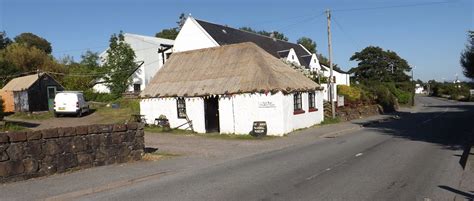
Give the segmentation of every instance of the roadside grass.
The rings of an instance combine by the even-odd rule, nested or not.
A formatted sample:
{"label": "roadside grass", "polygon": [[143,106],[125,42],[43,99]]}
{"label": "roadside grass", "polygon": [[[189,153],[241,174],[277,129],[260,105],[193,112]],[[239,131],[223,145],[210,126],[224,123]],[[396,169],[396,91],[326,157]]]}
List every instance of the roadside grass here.
{"label": "roadside grass", "polygon": [[279,137],[273,136],[253,137],[253,136],[246,134],[241,135],[237,134],[230,134],[210,133],[202,134],[194,132],[188,130],[174,129],[169,130],[158,127],[150,126],[152,127],[145,127],[145,131],[150,133],[157,134],[167,134],[180,135],[193,136],[211,138],[217,139],[232,140],[266,140],[275,139]]}
{"label": "roadside grass", "polygon": [[17,112],[8,116],[8,117],[13,119],[30,120],[44,120],[49,119],[54,117],[53,112],[49,111],[45,112],[34,112],[30,113],[26,112]]}
{"label": "roadside grass", "polygon": [[28,130],[28,128],[23,126],[18,123],[14,122],[4,122],[5,124],[4,126],[0,126],[0,132],[11,131],[23,131]]}
{"label": "roadside grass", "polygon": [[145,153],[142,158],[143,160],[148,161],[155,161],[165,159],[169,159],[169,158],[181,156],[180,154],[176,154],[162,151],[154,151],[156,152],[149,153]]}
{"label": "roadside grass", "polygon": [[[91,104],[91,109],[95,110],[96,114],[103,118],[96,123],[108,124],[111,123],[122,123],[126,122],[130,120],[132,114],[137,114],[140,112],[139,101],[132,99],[118,99],[118,100],[103,104]],[[116,109],[110,106],[114,104],[118,106]]]}
{"label": "roadside grass", "polygon": [[323,126],[324,125],[336,124],[341,122],[341,120],[340,119],[336,117],[337,118],[325,118],[324,121],[322,121],[319,125]]}

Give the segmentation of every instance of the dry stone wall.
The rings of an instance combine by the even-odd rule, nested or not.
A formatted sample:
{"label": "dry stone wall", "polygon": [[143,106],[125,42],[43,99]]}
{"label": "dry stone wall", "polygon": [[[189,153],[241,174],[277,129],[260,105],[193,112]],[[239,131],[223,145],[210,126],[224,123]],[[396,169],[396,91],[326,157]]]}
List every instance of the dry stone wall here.
{"label": "dry stone wall", "polygon": [[35,131],[20,132],[0,133],[0,183],[15,181],[54,174],[68,171],[131,161],[141,160],[144,148],[144,135],[143,124],[135,123],[127,124],[96,125],[62,128],[58,128]]}
{"label": "dry stone wall", "polygon": [[345,107],[337,108],[336,115],[341,121],[348,121],[365,117],[381,114],[382,109],[380,106],[376,105],[362,105],[364,106],[352,107]]}

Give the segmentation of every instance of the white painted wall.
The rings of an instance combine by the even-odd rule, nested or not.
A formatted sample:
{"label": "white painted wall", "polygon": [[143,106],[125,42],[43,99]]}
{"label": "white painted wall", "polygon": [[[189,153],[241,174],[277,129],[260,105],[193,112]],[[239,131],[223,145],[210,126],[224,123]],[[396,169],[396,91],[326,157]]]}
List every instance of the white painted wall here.
{"label": "white painted wall", "polygon": [[[147,123],[153,124],[155,119],[161,115],[165,115],[169,120],[171,129],[186,123],[186,119],[179,119],[177,116],[177,103],[176,98],[151,98],[149,99],[142,99],[140,102],[140,114],[145,116]],[[186,107],[186,111],[189,118],[192,121],[194,130],[199,133],[205,133],[204,110],[204,103],[202,98],[185,98]],[[183,129],[189,126],[188,125],[184,125]]]}
{"label": "white painted wall", "polygon": [[286,59],[287,62],[293,63],[297,65],[298,66],[300,66],[301,65],[298,58],[296,53],[294,49],[292,47],[289,51],[288,55]]}
{"label": "white painted wall", "polygon": [[255,121],[266,121],[267,125],[267,135],[271,135],[282,136],[285,132],[282,111],[283,113],[283,94],[280,92],[276,94],[268,94],[266,95],[261,93],[251,94],[244,94],[232,96],[224,96],[220,98],[219,103],[220,128],[222,133],[249,134],[252,130],[254,120]]}
{"label": "white painted wall", "polygon": [[[135,61],[139,62],[144,61],[143,65],[132,75],[132,84],[129,86],[127,91],[134,91],[133,84],[140,84],[141,91],[145,88],[152,78],[156,73],[163,65],[163,60],[162,55],[158,53],[158,48],[159,50],[161,44],[173,45],[175,41],[166,39],[140,35],[125,33],[124,36],[125,42],[131,46],[135,53],[136,58]],[[109,89],[103,84],[98,84],[93,87],[94,91],[102,93],[110,93]],[[102,65],[107,55],[106,50],[100,54]],[[165,54],[170,53],[172,49],[165,51]]]}
{"label": "white painted wall", "polygon": [[294,109],[293,102],[294,104],[293,94],[283,95],[283,119],[285,127],[285,133],[292,132],[294,130],[309,127],[313,125],[321,123],[324,119],[323,108],[323,96],[322,98],[323,93],[320,91],[316,91],[315,99],[316,107],[318,111],[309,112],[308,104],[308,93],[302,93],[302,106],[305,113],[299,114],[294,114]]}
{"label": "white painted wall", "polygon": [[[280,92],[275,94],[264,94],[260,93],[252,94],[243,94],[231,96],[221,96],[219,99],[219,111],[220,133],[227,134],[249,134],[252,130],[254,121],[267,121],[267,135],[281,136],[294,130],[311,126],[319,123],[324,120],[323,109],[323,93],[320,91],[316,91],[316,105],[319,111],[309,112],[308,103],[308,96],[306,92],[302,94],[303,109],[306,113],[293,115],[293,94],[285,95]],[[154,120],[163,114],[169,119],[171,128],[184,124],[186,120],[177,118],[176,98],[152,98],[140,100],[140,113],[145,116],[147,123],[154,123]],[[204,98],[185,98],[186,104],[186,109],[189,119],[193,121],[194,130],[199,133],[205,133]]]}
{"label": "white painted wall", "polygon": [[203,29],[195,19],[189,16],[186,20],[177,37],[174,45],[173,52],[179,52],[192,50],[219,46],[219,44]]}

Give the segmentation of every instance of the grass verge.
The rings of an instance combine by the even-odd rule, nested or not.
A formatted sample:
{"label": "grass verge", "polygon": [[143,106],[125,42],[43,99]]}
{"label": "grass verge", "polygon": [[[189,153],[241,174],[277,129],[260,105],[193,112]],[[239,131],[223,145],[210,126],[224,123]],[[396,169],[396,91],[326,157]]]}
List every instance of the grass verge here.
{"label": "grass verge", "polygon": [[325,125],[336,124],[341,122],[339,118],[335,117],[337,118],[325,118],[324,121],[322,121],[320,125]]}
{"label": "grass verge", "polygon": [[8,116],[8,117],[13,119],[30,120],[44,120],[49,119],[54,117],[53,112],[49,111],[45,112],[35,112],[31,113],[23,112],[18,112]]}
{"label": "grass verge", "polygon": [[161,134],[166,134],[185,135],[189,135],[201,137],[230,140],[266,140],[278,138],[279,137],[274,136],[254,137],[250,135],[244,134],[245,135],[233,134],[228,134],[210,133],[202,134],[193,132],[188,130],[174,129],[170,130],[164,129],[160,127],[145,127],[145,131],[150,133]]}
{"label": "grass verge", "polygon": [[21,131],[28,130],[27,127],[25,127],[15,122],[5,122],[5,125],[0,126],[0,132],[11,131]]}
{"label": "grass verge", "polygon": [[[106,104],[92,104],[91,109],[95,110],[96,114],[103,118],[96,123],[108,124],[111,123],[123,123],[130,120],[132,114],[138,114],[140,111],[139,101],[132,99],[119,99]],[[116,109],[109,106],[113,104],[118,106]]]}
{"label": "grass verge", "polygon": [[167,152],[155,151],[157,152],[147,153],[143,155],[143,160],[148,161],[155,161],[159,160],[166,159],[174,157],[181,156],[180,154],[176,154]]}

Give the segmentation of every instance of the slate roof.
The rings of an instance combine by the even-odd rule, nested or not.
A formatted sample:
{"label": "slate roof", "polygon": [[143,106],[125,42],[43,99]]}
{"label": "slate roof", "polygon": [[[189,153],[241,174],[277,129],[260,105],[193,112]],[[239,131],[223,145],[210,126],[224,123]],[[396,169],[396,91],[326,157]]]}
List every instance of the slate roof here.
{"label": "slate roof", "polygon": [[265,36],[250,32],[244,31],[226,26],[212,23],[201,20],[195,19],[216,42],[220,45],[234,44],[238,43],[247,42],[253,42],[261,48],[275,57],[281,58],[278,52],[284,50],[294,49],[298,57],[298,59],[301,65],[306,67],[309,65],[300,57],[304,55],[309,55],[309,53],[302,47],[300,45],[280,40]]}

